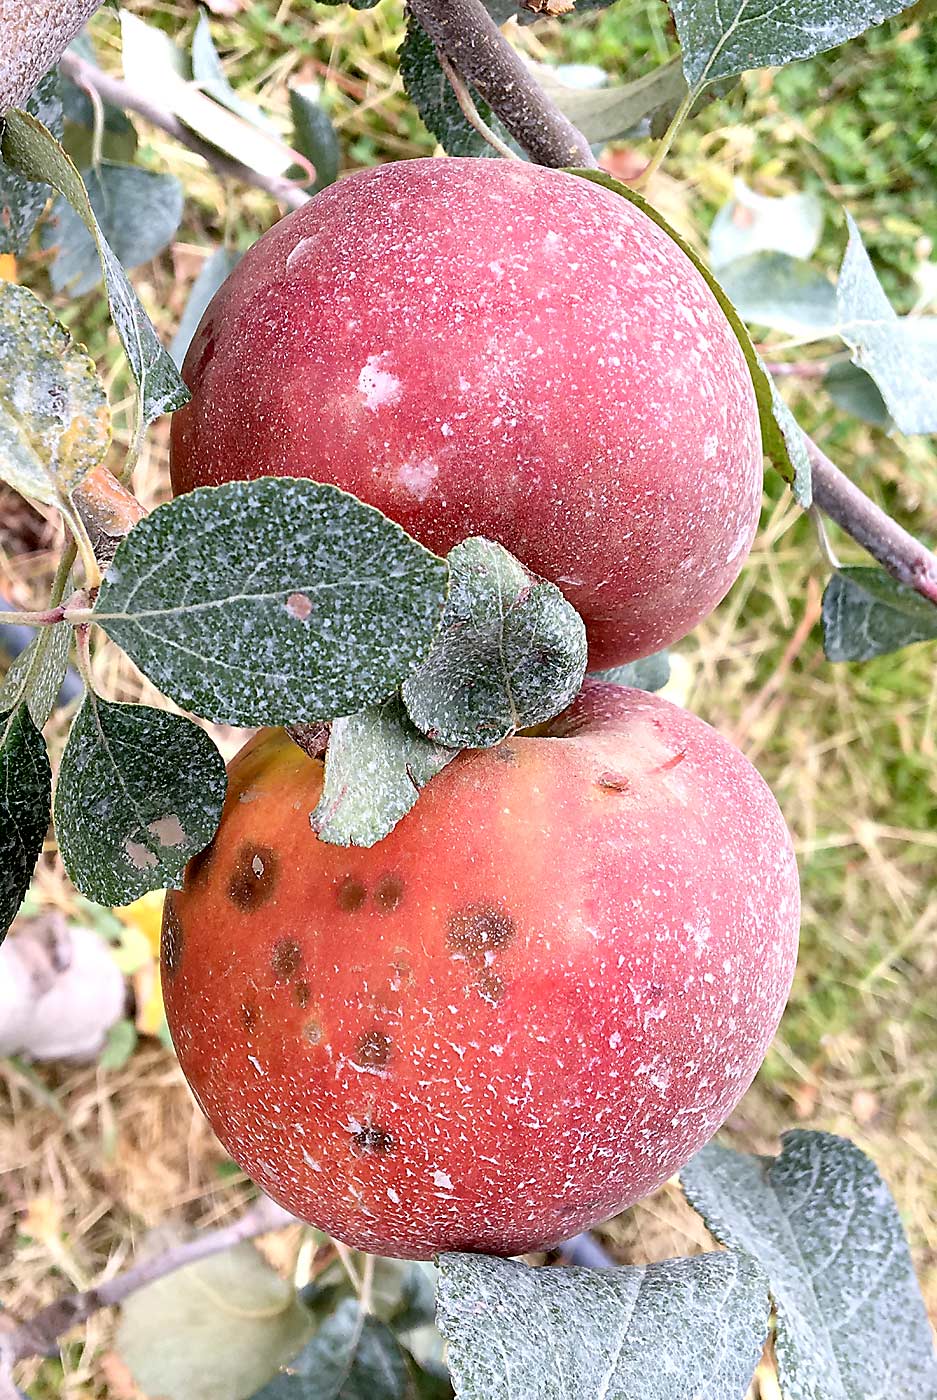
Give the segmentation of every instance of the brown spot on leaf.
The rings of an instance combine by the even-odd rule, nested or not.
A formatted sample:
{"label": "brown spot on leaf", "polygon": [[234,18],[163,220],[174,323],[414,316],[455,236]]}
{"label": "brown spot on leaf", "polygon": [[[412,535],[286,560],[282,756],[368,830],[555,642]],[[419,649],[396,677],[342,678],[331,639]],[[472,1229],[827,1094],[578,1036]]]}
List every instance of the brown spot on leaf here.
{"label": "brown spot on leaf", "polygon": [[302,961],[302,955],[300,947],[294,940],[285,939],[277,942],[273,950],[271,961],[271,965],[277,980],[283,982],[291,980],[299,969]]}
{"label": "brown spot on leaf", "polygon": [[150,823],[147,828],[148,832],[164,847],[177,847],[183,845],[187,838],[179,817],[174,814],[169,814]]}
{"label": "brown spot on leaf", "polygon": [[404,889],[404,883],[401,877],[395,874],[390,874],[383,877],[378,884],[374,894],[374,900],[382,912],[390,913],[398,907],[403,899]]}
{"label": "brown spot on leaf", "polygon": [[290,594],[286,601],[286,610],[292,618],[301,621],[307,620],[313,609],[313,604],[308,596],[299,592]]}
{"label": "brown spot on leaf", "polygon": [[386,1064],[389,1058],[392,1044],[390,1036],[378,1028],[373,1028],[361,1036],[356,1044],[355,1061],[360,1064],[377,1066]]}
{"label": "brown spot on leaf", "polygon": [[229,880],[228,893],[230,899],[242,912],[252,912],[266,903],[273,896],[278,880],[279,857],[270,847],[245,844],[241,848]]}
{"label": "brown spot on leaf", "polygon": [[496,974],[485,972],[479,980],[477,987],[482,999],[492,1004],[497,1004],[503,995],[506,989],[504,980]]}
{"label": "brown spot on leaf", "polygon": [[448,942],[451,947],[468,958],[504,947],[515,935],[514,921],[504,912],[493,907],[480,904],[471,904],[454,913],[449,920]]}
{"label": "brown spot on leaf", "polygon": [[296,1003],[300,1008],[305,1008],[308,1004],[310,997],[310,988],[308,982],[300,980],[294,985],[293,992],[293,996]]}
{"label": "brown spot on leaf", "polygon": [[360,908],[367,897],[367,890],[364,884],[349,874],[342,882],[338,889],[336,897],[339,907],[346,912],[353,912]]}
{"label": "brown spot on leaf", "polygon": [[363,1154],[370,1154],[387,1155],[393,1152],[396,1145],[392,1134],[378,1125],[372,1124],[366,1124],[358,1129],[352,1136],[352,1140],[355,1150]]}
{"label": "brown spot on leaf", "polygon": [[166,894],[161,940],[161,956],[163,968],[170,978],[175,976],[181,964],[184,942],[183,929],[171,894]]}

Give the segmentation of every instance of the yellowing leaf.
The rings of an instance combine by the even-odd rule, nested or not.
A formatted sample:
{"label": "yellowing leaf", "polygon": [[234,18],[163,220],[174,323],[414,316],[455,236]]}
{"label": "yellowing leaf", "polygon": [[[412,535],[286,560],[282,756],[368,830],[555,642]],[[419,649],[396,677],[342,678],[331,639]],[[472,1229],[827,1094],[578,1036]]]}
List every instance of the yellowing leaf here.
{"label": "yellowing leaf", "polygon": [[155,890],[147,893],[132,903],[114,911],[118,919],[126,926],[142,932],[154,957],[159,957],[164,897],[164,890]]}
{"label": "yellowing leaf", "polygon": [[17,270],[16,257],[12,254],[0,254],[0,281],[14,282],[16,280]]}
{"label": "yellowing leaf", "polygon": [[157,1037],[165,1023],[165,1012],[157,963],[150,963],[137,970],[133,980],[137,1010],[135,1020],[138,1033]]}

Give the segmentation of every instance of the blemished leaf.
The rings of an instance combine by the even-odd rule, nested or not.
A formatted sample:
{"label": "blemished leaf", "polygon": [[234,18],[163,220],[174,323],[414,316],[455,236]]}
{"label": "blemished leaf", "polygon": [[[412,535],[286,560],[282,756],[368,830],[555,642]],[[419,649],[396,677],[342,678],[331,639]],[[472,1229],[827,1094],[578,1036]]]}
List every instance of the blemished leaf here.
{"label": "blemished leaf", "polygon": [[156,686],[181,706],[216,722],[244,725],[279,724],[352,714],[392,693],[428,652],[442,615],[449,567],[376,510],[335,487],[292,478],[261,478],[197,489],[155,509],[120,543],[95,605],[95,618]]}
{"label": "blemished leaf", "polygon": [[73,635],[73,627],[63,624],[42,627],[33,641],[13,660],[0,687],[0,711],[12,709],[25,699],[34,724],[39,730],[45,725],[53,711],[66,674],[69,651]]}
{"label": "blemished leaf", "polygon": [[22,703],[12,710],[0,711],[0,942],[5,936],[25,896],[49,826],[51,802],[51,770],[45,742],[32,720],[26,705]]}
{"label": "blemished leaf", "polygon": [[205,262],[194,282],[184,311],[170,349],[170,353],[177,367],[181,368],[186,353],[201,320],[212,298],[240,260],[240,253],[222,247],[215,250]]}
{"label": "blemished leaf", "polygon": [[537,80],[559,108],[582,133],[591,144],[602,144],[626,135],[663,108],[669,108],[680,101],[686,93],[686,81],[678,58],[627,84],[596,87],[575,87],[564,83],[556,69],[544,64],[533,65]]}
{"label": "blemished leaf", "polygon": [[900,584],[882,570],[865,566],[842,566],[831,578],[824,593],[822,608],[824,652],[830,661],[864,661],[919,642],[937,639],[937,607],[911,588]]}
{"label": "blemished leaf", "polygon": [[48,310],[26,287],[0,280],[0,478],[31,499],[49,504],[61,504],[103,458],[110,442],[111,421],[105,388],[92,360]]}
{"label": "blemished leaf", "polygon": [[71,728],[59,770],[54,807],[57,840],[65,868],[74,885],[85,897],[105,906],[124,906],[152,889],[180,886],[184,865],[207,845],[217,829],[227,784],[224,761],[207,733],[184,716],[140,705],[110,703],[89,692]]}
{"label": "blemished leaf", "polygon": [[643,658],[604,671],[591,673],[594,679],[608,683],[654,692],[662,689],[668,683],[670,676],[670,659],[667,651],[662,651]]}
{"label": "blemished leaf", "polygon": [[670,7],[675,22],[688,83],[693,87],[752,69],[782,65],[822,53],[858,35],[905,9],[905,0],[816,0],[808,6],[797,0],[737,0],[723,7],[715,0],[672,0]]}
{"label": "blemished leaf", "polygon": [[823,216],[820,201],[811,193],[796,192],[779,197],[767,197],[758,194],[737,179],[732,196],[716,215],[709,234],[709,259],[715,271],[739,259],[758,252],[779,252],[798,259],[808,259],[816,249],[822,230]]}
{"label": "blemished leaf", "polygon": [[11,111],[6,114],[2,140],[2,155],[6,161],[31,179],[45,181],[66,198],[94,237],[104,271],[105,283],[112,318],[140,391],[145,421],[149,423],[161,414],[179,408],[189,400],[190,395],[168,353],[164,350],[123,269],[100,231],[83,184],[76,168],[45,126],[27,113]]}
{"label": "blemished leaf", "polygon": [[475,536],[449,551],[450,591],[440,631],[427,658],[403,684],[403,698],[411,720],[422,733],[448,748],[491,747],[521,728],[541,723],[564,709],[581,687],[588,658],[584,622],[556,585],[535,577],[501,545]]}
{"label": "blemished leaf", "polygon": [[[8,253],[17,254],[22,252],[51,194],[49,187],[35,182],[18,173],[0,160],[0,254]],[[53,70],[45,75],[25,102],[25,110],[45,125],[57,137],[61,137],[63,126],[62,106],[57,73]]]}
{"label": "blemished leaf", "polygon": [[257,105],[243,100],[234,90],[228,80],[212,38],[210,23],[205,12],[200,11],[191,47],[192,79],[197,86],[215,100],[248,122],[260,128],[275,133],[275,127]]}
{"label": "blemished leaf", "polygon": [[[589,170],[574,173],[603,185],[631,201],[676,242],[707,282],[737,337],[750,369],[760,418],[764,450],[783,479],[791,484],[799,503],[806,508],[812,502],[809,469],[805,471],[806,455],[803,451],[799,435],[792,432],[790,424],[793,420],[780,399],[770,377],[754,347],[743,322],[718,281],[690,246],[646,200],[623,184],[602,172]],[[779,403],[784,410],[779,420]]]}
{"label": "blemished leaf", "polygon": [[836,288],[821,270],[802,260],[781,252],[755,252],[721,267],[719,273],[720,282],[742,319],[748,323],[771,328],[802,339],[836,335],[838,316]]}
{"label": "blemished leaf", "polygon": [[315,1323],[298,1299],[293,1287],[270,1267],[251,1243],[240,1243],[232,1249],[198,1261],[135,1292],[124,1302],[115,1347],[143,1391],[162,1400],[247,1400],[301,1350]]}
{"label": "blemished leaf", "polygon": [[757,1263],[742,1253],[711,1254],[637,1267],[596,1270],[580,1267],[532,1268],[520,1263],[480,1255],[444,1254],[439,1261],[438,1322],[448,1344],[448,1360],[458,1397],[482,1400],[631,1400],[742,1400],[763,1348],[768,1326],[767,1283]]}
{"label": "blemished leaf", "polygon": [[892,425],[892,420],[884,400],[875,382],[867,372],[851,362],[838,362],[831,365],[824,376],[822,383],[834,404],[843,411],[852,415],[867,423],[888,430]]}
{"label": "blemished leaf", "polygon": [[853,1144],[832,1134],[795,1130],[784,1134],[779,1158],[750,1156],[710,1143],[680,1173],[684,1192],[717,1238],[730,1247],[756,1255],[766,1272],[777,1309],[776,1357],[784,1400],[932,1400],[937,1394],[937,1365],[927,1315],[916,1283],[897,1208],[875,1165]]}
{"label": "blemished leaf", "polygon": [[298,1356],[283,1367],[284,1373],[259,1390],[252,1400],[411,1400],[410,1367],[401,1346],[388,1326],[373,1317],[363,1315],[356,1299],[345,1299]]}
{"label": "blemished leaf", "polygon": [[370,847],[387,835],[414,805],[423,786],[455,756],[456,751],[429,740],[416,729],[408,717],[399,695],[356,714],[333,721],[325,763],[325,780],[321,799],[311,817],[311,825],[322,840],[336,845]]}
{"label": "blemished leaf", "polygon": [[339,174],[341,152],[338,137],[331,119],[320,103],[318,85],[308,84],[289,88],[290,111],[293,123],[293,147],[313,163],[316,171],[316,178],[312,187],[313,192],[317,192],[335,181]]}
{"label": "blemished leaf", "polygon": [[[174,176],[154,173],[136,166],[102,162],[98,167],[81,173],[98,227],[122,266],[129,270],[157,256],[170,243],[181,221],[184,201],[182,186]],[[49,272],[54,289],[78,296],[90,291],[101,281],[102,269],[95,240],[80,214],[61,196],[53,207],[53,220],[43,230],[44,246],[58,249]]]}
{"label": "blemished leaf", "polygon": [[[847,214],[849,238],[837,286],[840,335],[852,351],[853,361],[873,378],[899,431],[910,434],[937,433],[937,318],[900,318],[892,308],[875,273],[854,220]],[[934,334],[929,334],[929,326],[936,328]]]}
{"label": "blemished leaf", "polygon": [[[451,85],[439,62],[433,41],[411,13],[407,19],[406,34],[399,51],[399,70],[406,92],[414,104],[425,126],[449,156],[492,156],[495,152],[468,121],[461,109]],[[491,125],[491,109],[472,89],[472,96],[479,114],[487,124]]]}

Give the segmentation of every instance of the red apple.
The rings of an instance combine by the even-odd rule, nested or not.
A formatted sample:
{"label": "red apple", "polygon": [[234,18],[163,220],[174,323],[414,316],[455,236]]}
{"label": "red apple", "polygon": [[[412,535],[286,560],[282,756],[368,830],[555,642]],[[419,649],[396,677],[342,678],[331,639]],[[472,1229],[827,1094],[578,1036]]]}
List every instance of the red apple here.
{"label": "red apple", "polygon": [[559,585],[587,622],[592,667],[613,665],[654,651],[680,638],[718,603],[739,573],[756,529],[762,478],[761,434],[751,377],[736,337],[705,281],[670,237],[623,197],[580,177],[520,162],[462,159],[405,161],[361,171],[326,190],[259,239],[211,302],[184,364],[193,401],[172,419],[172,470],[175,490],[270,474],[303,476],[335,484],[376,506],[437,553],[476,533],[500,542],[535,572]]}
{"label": "red apple", "polygon": [[233,760],[224,817],[212,847],[188,868],[183,892],[167,897],[162,977],[169,1023],[183,1070],[224,1146],[261,1186],[288,1209],[353,1246],[384,1254],[423,1258],[448,1249],[513,1254],[556,1243],[626,1207],[676,1172],[727,1118],[761,1063],[789,993],[796,952],[799,899],[791,842],[772,794],[748,761],[705,723],[658,697],[610,686],[590,686],[542,737],[518,737],[492,750],[463,752],[429,786],[391,835],[370,849],[343,849],[317,839],[308,820],[321,792],[323,767],[277,730],[261,733]]}

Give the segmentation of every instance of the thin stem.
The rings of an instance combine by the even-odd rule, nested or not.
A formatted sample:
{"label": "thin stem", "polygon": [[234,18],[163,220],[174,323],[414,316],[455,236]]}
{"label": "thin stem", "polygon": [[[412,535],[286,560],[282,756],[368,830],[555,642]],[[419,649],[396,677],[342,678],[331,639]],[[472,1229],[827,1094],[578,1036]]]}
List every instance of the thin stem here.
{"label": "thin stem", "polygon": [[821,554],[834,572],[840,568],[841,563],[832,546],[823,516],[816,505],[811,505],[808,512],[815,530]]}
{"label": "thin stem", "polygon": [[673,142],[687,117],[698,95],[697,89],[690,89],[678,107],[669,125],[653,154],[650,161],[636,182],[639,187],[646,187],[655,175],[669,152]]}
{"label": "thin stem", "polygon": [[90,646],[90,625],[84,624],[77,627],[76,632],[76,662],[78,671],[85,686],[90,695],[95,695],[95,691],[93,679]]}
{"label": "thin stem", "polygon": [[0,612],[0,625],[18,625],[34,627],[55,625],[61,623],[64,617],[64,607],[56,606],[45,610],[31,611]]}
{"label": "thin stem", "polygon": [[60,509],[71,532],[81,559],[85,577],[85,585],[88,590],[99,588],[102,577],[98,560],[88,531],[79,511],[73,507],[71,501],[59,501]]}
{"label": "thin stem", "polygon": [[363,1316],[369,1315],[372,1310],[372,1300],[375,1269],[375,1255],[366,1252],[363,1262],[361,1288],[359,1296],[359,1303],[360,1311]]}
{"label": "thin stem", "polygon": [[466,84],[443,53],[437,52],[437,58],[452,88],[460,108],[469,123],[498,154],[505,158],[514,160],[521,159],[484,121],[477,109]]}

